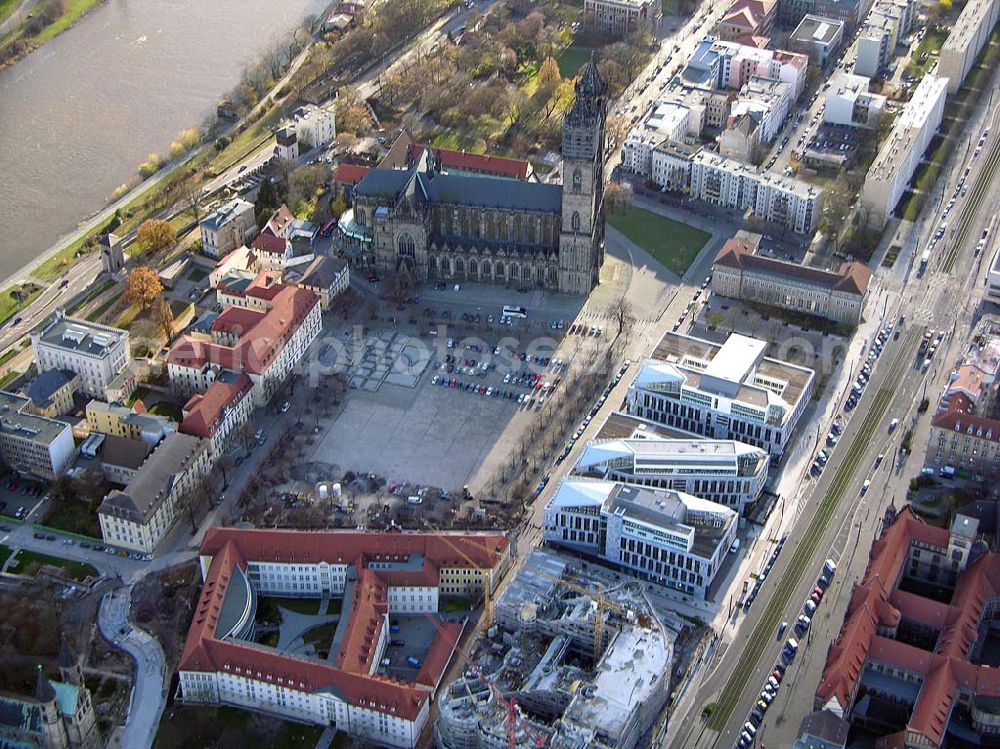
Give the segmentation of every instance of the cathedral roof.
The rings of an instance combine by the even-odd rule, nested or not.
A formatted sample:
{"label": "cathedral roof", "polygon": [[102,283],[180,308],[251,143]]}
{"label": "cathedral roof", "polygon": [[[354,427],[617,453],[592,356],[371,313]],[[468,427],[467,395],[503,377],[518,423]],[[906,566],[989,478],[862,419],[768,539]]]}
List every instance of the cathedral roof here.
{"label": "cathedral roof", "polygon": [[413,177],[413,170],[374,168],[369,171],[354,188],[355,194],[365,196],[398,197]]}
{"label": "cathedral roof", "polygon": [[34,697],[40,702],[49,702],[55,699],[56,695],[51,683],[46,676],[43,668],[39,665],[37,669],[37,679]]}
{"label": "cathedral roof", "polygon": [[432,176],[422,173],[417,173],[418,184],[426,200],[433,203],[453,204],[526,211],[560,213],[562,200],[562,187],[558,185],[514,181],[506,178],[497,178],[451,174],[437,174]]}

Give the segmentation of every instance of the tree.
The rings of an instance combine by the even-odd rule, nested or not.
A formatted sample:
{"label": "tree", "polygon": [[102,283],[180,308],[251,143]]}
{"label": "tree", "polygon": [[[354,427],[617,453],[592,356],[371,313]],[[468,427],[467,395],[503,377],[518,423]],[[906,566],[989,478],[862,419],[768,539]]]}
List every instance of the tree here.
{"label": "tree", "polygon": [[143,310],[147,309],[162,291],[163,287],[155,271],[145,266],[139,266],[130,272],[123,297],[129,304],[140,306]]}
{"label": "tree", "polygon": [[181,195],[181,200],[182,204],[191,215],[195,223],[199,222],[201,215],[201,208],[200,204],[201,196],[201,188],[194,181],[189,181],[183,184]]}
{"label": "tree", "polygon": [[405,267],[401,267],[386,280],[385,285],[385,292],[398,308],[402,308],[403,301],[408,297],[412,279]]}
{"label": "tree", "polygon": [[136,242],[142,255],[160,252],[176,244],[176,233],[173,227],[169,222],[157,219],[148,219],[141,224],[137,232]]}
{"label": "tree", "polygon": [[161,296],[159,299],[156,311],[156,323],[168,343],[173,338],[175,318],[172,309],[166,299]]}
{"label": "tree", "polygon": [[342,190],[330,203],[331,218],[336,220],[345,212],[347,208],[346,199]]}
{"label": "tree", "polygon": [[834,242],[835,247],[839,250],[841,246],[841,238],[845,236],[844,228],[849,214],[853,197],[853,193],[845,175],[841,172],[833,183],[824,191],[822,211],[818,227],[820,231]]}
{"label": "tree", "polygon": [[632,199],[632,191],[624,186],[620,183],[612,181],[605,187],[604,196],[606,206],[609,213],[616,214],[622,214],[626,213],[631,205]]}
{"label": "tree", "polygon": [[625,334],[626,338],[634,325],[636,320],[634,312],[630,302],[623,296],[619,301],[613,310],[613,317],[617,324],[617,331],[616,338]]}
{"label": "tree", "polygon": [[294,206],[303,201],[308,202],[320,188],[324,185],[329,172],[328,168],[321,164],[300,167],[293,172],[289,179],[289,204]]}
{"label": "tree", "polygon": [[255,211],[258,227],[262,227],[278,207],[284,202],[287,195],[286,188],[270,179],[266,179],[261,182],[255,206]]}

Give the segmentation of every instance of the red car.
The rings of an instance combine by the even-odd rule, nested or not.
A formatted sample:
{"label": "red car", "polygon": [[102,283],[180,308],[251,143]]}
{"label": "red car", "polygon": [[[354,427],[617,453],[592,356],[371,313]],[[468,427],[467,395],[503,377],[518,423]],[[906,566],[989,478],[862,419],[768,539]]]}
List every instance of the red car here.
{"label": "red car", "polygon": [[449,385],[450,388],[455,388],[456,386],[456,382],[457,382],[455,378],[451,378]]}
{"label": "red car", "polygon": [[824,594],[824,593],[823,589],[818,586],[817,586],[812,590],[813,595],[817,595],[821,600]]}
{"label": "red car", "polygon": [[771,674],[777,682],[781,683],[783,677],[783,673],[776,668]]}

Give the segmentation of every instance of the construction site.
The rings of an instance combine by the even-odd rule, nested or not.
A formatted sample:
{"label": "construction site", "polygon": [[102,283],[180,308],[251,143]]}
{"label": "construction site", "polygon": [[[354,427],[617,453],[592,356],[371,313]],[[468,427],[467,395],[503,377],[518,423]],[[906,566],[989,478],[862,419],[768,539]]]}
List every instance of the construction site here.
{"label": "construction site", "polygon": [[548,747],[555,749],[627,749],[646,744],[668,700],[675,636],[659,620],[640,583],[631,579],[608,589],[593,583],[583,570],[585,562],[550,551],[534,550],[492,605],[493,623],[476,643],[463,674],[439,692],[439,714],[433,731],[437,749],[506,749]]}

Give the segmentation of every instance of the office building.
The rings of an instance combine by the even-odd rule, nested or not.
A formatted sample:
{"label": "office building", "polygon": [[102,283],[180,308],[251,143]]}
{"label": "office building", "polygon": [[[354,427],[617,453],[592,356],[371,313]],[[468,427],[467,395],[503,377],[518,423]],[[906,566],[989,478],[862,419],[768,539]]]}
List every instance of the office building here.
{"label": "office building", "polygon": [[718,254],[713,265],[712,292],[718,295],[813,315],[841,323],[856,325],[860,322],[868,294],[871,271],[861,262],[844,262],[837,272],[807,266],[759,254],[760,235],[741,232],[737,236],[728,240]]}
{"label": "office building", "polygon": [[723,345],[677,333],[667,333],[656,347],[651,358],[642,363],[626,397],[627,412],[631,415],[714,439],[734,440],[763,448],[773,456],[781,456],[811,397],[815,373],[810,369],[764,356],[766,342],[733,333]]}
{"label": "office building", "polygon": [[821,208],[821,190],[802,181],[769,173],[759,173],[747,164],[703,150],[692,157],[690,193],[695,198],[726,208],[748,213],[755,217],[776,223],[797,233],[809,234],[815,231]]}
{"label": "office building", "polygon": [[940,50],[937,74],[948,79],[948,92],[954,94],[960,89],[980,52],[987,41],[1000,15],[1000,0],[968,0]]}
{"label": "office building", "polygon": [[883,144],[868,172],[861,194],[860,204],[868,213],[868,225],[883,226],[892,214],[916,170],[942,119],[947,91],[948,79],[927,73],[918,85],[911,99],[895,122],[892,131]]}
{"label": "office building", "polygon": [[596,30],[614,36],[622,37],[637,34],[655,36],[658,30],[662,12],[661,4],[653,0],[584,0],[584,21],[592,25]]}
{"label": "office building", "polygon": [[786,82],[790,87],[792,100],[796,100],[804,88],[808,59],[805,55],[781,50],[771,50],[732,41],[720,40],[712,36],[707,36],[699,42],[681,74],[682,80],[689,86],[713,90],[732,89],[741,90],[754,77]]}
{"label": "office building", "polygon": [[197,334],[185,335],[172,347],[167,359],[167,369],[171,388],[176,392],[188,396],[207,391],[224,373],[245,374],[252,380],[255,405],[264,406],[300,360],[322,329],[320,298],[311,291],[277,283],[267,286],[267,294],[258,298],[261,308],[228,307],[211,323],[209,335]]}
{"label": "office building", "polygon": [[693,495],[740,511],[757,500],[764,488],[769,464],[769,455],[765,450],[732,440],[663,438],[649,437],[624,439],[600,439],[589,441],[573,469],[575,475],[675,491]]}
{"label": "office building", "polygon": [[1000,243],[996,243],[997,249],[992,259],[986,281],[985,298],[987,302],[991,302],[995,304],[1000,304]]}
{"label": "office building", "polygon": [[98,517],[103,539],[108,544],[144,553],[152,553],[158,544],[185,510],[184,505],[210,469],[211,462],[208,442],[198,437],[179,433],[171,433],[160,442],[141,465],[123,490],[114,490],[105,496],[98,510]]}
{"label": "office building", "polygon": [[31,399],[0,390],[0,459],[17,474],[24,477],[50,481],[65,473],[76,452],[71,428],[68,423],[36,415],[31,412]]}
{"label": "office building", "polygon": [[738,514],[730,508],[681,492],[641,487],[608,481],[563,478],[544,511],[543,536],[544,542],[594,557],[640,578],[704,600],[736,535]]}
{"label": "office building", "polygon": [[199,225],[203,254],[213,258],[221,258],[247,243],[257,231],[254,205],[239,198],[235,198],[201,219]]}
{"label": "office building", "polygon": [[838,21],[845,25],[845,32],[854,28],[859,19],[863,17],[870,5],[869,0],[779,0],[779,6],[778,19],[784,26],[793,27],[800,23],[806,15],[814,15]]}
{"label": "office building", "polygon": [[[179,699],[188,704],[224,705],[263,711],[291,720],[332,727],[362,743],[395,747],[415,747],[429,716],[431,702],[465,625],[436,617],[445,599],[493,592],[512,560],[509,541],[501,535],[404,533],[322,532],[212,528],[206,533],[198,558],[204,583],[178,667]],[[338,599],[340,616],[332,635],[316,644],[325,656],[258,644],[254,635],[258,601],[261,596]],[[431,618],[437,633],[415,668],[390,672],[385,662],[389,655],[390,631],[402,617]]]}
{"label": "office building", "polygon": [[87,425],[90,432],[104,434],[134,440],[140,440],[153,446],[168,434],[176,430],[176,423],[164,416],[147,413],[141,401],[135,402],[131,408],[118,403],[109,403],[93,400],[87,404],[85,411]]}
{"label": "office building", "polygon": [[852,587],[841,631],[828,652],[825,666],[814,699],[814,707],[841,716],[864,734],[877,736],[874,746],[913,749],[936,749],[951,746],[987,745],[994,742],[1000,726],[1000,669],[993,665],[993,619],[1000,603],[1000,556],[977,541],[978,520],[956,513],[949,527],[935,527],[918,518],[908,505],[898,512],[890,505],[885,514],[881,532],[871,547],[869,562],[859,584]]}
{"label": "office building", "polygon": [[791,51],[807,55],[811,63],[821,68],[825,68],[828,63],[838,52],[843,42],[845,26],[843,21],[806,13],[789,37],[789,47]]}
{"label": "office building", "polygon": [[[81,376],[80,390],[94,397],[106,399],[106,391],[127,368],[130,362],[129,335],[123,330],[64,315],[60,310],[44,323],[40,331],[30,334],[38,370],[55,369],[69,370]],[[134,384],[126,395],[134,389]]]}
{"label": "office building", "polygon": [[886,97],[869,92],[870,80],[862,75],[840,74],[833,77],[830,82],[831,86],[825,96],[823,115],[823,121],[829,124],[865,128],[875,128],[880,117],[885,109]]}

